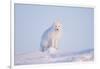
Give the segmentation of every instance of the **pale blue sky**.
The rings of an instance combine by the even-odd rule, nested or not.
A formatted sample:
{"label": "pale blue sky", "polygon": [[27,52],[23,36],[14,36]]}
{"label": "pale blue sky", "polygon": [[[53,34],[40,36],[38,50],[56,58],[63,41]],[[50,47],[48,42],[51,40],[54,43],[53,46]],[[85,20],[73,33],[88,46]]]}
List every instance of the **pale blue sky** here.
{"label": "pale blue sky", "polygon": [[18,53],[22,53],[34,51],[40,50],[40,45],[41,37],[44,31],[52,25],[54,21],[58,18],[60,18],[63,25],[63,36],[61,40],[60,45],[59,47],[61,51],[71,52],[75,52],[84,50],[93,48],[93,30],[94,14],[94,10],[93,8],[89,8],[73,7],[65,7],[49,6],[37,5],[19,4],[15,4],[15,52]]}

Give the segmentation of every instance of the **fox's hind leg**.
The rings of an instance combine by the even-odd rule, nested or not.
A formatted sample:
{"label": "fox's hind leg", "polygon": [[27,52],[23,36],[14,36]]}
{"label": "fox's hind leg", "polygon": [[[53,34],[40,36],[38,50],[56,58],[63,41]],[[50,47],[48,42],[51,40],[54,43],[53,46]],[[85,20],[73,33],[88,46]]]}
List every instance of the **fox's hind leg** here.
{"label": "fox's hind leg", "polygon": [[48,42],[46,41],[44,41],[41,46],[41,51],[43,52],[47,50],[49,46],[48,47]]}
{"label": "fox's hind leg", "polygon": [[42,46],[40,50],[43,52],[44,52],[44,47]]}
{"label": "fox's hind leg", "polygon": [[43,52],[47,50],[49,48],[47,47],[42,47],[41,50]]}

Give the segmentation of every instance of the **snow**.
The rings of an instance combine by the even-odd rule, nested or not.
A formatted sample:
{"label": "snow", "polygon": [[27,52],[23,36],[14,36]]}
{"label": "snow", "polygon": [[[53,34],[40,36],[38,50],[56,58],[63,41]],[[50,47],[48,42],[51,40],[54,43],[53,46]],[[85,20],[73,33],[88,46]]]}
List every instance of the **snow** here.
{"label": "snow", "polygon": [[61,53],[57,52],[57,50],[52,48],[51,47],[48,51],[44,52],[36,51],[38,52],[25,53],[19,54],[15,54],[15,65],[20,65],[35,64],[39,64],[50,63],[65,62],[80,62],[89,61],[93,61],[94,57],[94,55],[93,50],[88,50],[75,53],[71,53],[67,54],[65,52]]}
{"label": "snow", "polygon": [[51,47],[47,50],[47,54],[48,53],[52,55],[56,55],[57,53],[57,49]]}

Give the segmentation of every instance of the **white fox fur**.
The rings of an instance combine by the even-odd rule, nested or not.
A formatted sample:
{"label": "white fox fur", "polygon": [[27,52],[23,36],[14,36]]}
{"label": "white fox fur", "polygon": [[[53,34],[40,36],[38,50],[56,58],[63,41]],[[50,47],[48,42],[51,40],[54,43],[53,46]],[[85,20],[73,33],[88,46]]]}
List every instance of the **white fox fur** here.
{"label": "white fox fur", "polygon": [[44,51],[42,52],[49,50],[50,48],[54,48],[56,51],[58,49],[59,39],[60,41],[62,30],[62,25],[59,20],[56,20],[54,24],[44,32],[41,40],[41,51]]}

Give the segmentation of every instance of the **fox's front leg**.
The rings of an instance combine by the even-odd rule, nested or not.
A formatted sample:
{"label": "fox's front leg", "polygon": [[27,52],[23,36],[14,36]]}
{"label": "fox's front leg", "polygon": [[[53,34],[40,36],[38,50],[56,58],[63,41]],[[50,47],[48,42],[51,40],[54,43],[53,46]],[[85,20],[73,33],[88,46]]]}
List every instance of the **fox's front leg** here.
{"label": "fox's front leg", "polygon": [[51,47],[55,48],[55,40],[53,38],[52,41]]}
{"label": "fox's front leg", "polygon": [[58,40],[55,40],[54,43],[55,43],[54,48],[58,49]]}

